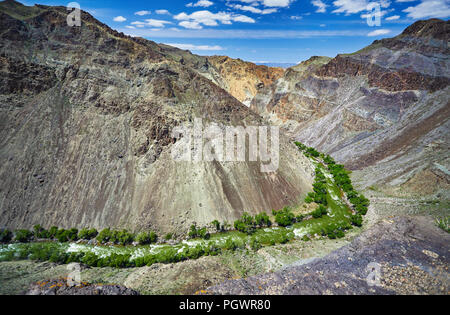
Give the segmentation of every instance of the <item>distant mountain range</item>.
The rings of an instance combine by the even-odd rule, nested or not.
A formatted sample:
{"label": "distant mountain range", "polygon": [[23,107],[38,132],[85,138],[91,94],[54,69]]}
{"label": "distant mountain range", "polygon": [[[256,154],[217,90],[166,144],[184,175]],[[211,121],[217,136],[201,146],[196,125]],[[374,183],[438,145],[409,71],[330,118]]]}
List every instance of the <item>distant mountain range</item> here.
{"label": "distant mountain range", "polygon": [[256,65],[264,65],[269,67],[273,67],[286,68],[284,69],[292,67],[296,65],[295,63],[279,63],[261,62],[255,62]]}

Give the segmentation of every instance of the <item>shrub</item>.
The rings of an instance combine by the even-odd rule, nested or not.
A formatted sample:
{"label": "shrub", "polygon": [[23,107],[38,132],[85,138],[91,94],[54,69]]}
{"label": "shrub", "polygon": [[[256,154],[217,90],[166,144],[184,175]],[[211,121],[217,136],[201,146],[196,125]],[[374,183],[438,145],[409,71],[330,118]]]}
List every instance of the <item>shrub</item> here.
{"label": "shrub", "polygon": [[293,224],[294,219],[294,215],[291,211],[289,207],[286,207],[281,210],[277,211],[273,211],[274,217],[275,215],[275,220],[278,225],[281,226],[285,227]]}
{"label": "shrub", "polygon": [[310,147],[306,149],[306,152],[313,157],[317,158],[318,156],[319,158],[320,154],[318,151],[311,147]]}
{"label": "shrub", "polygon": [[104,229],[98,234],[96,238],[98,242],[99,242],[103,244],[107,243],[110,240],[111,236],[111,230],[109,228],[105,228],[107,229]]}
{"label": "shrub", "polygon": [[15,230],[15,240],[19,242],[23,242],[24,243],[29,242],[33,235],[34,234],[30,231],[25,229]]}
{"label": "shrub", "polygon": [[323,216],[327,214],[327,208],[325,206],[321,204],[318,208],[311,213],[312,217],[318,219],[316,218],[321,218]]}
{"label": "shrub", "polygon": [[305,219],[305,215],[298,215],[295,219],[298,223],[303,221]]}
{"label": "shrub", "polygon": [[123,246],[130,244],[134,241],[135,237],[134,234],[131,233],[124,229],[125,230],[119,231],[115,231],[112,233],[111,240],[113,242],[116,244],[125,245]]}
{"label": "shrub", "polygon": [[36,239],[37,238],[49,238],[49,234],[48,231],[43,228],[38,224],[33,227],[33,233]]}
{"label": "shrub", "polygon": [[273,224],[272,223],[269,217],[266,213],[259,213],[261,214],[256,215],[254,220],[256,225],[260,227],[266,226],[269,227]]}
{"label": "shrub", "polygon": [[48,237],[53,239],[54,238],[55,238],[58,231],[58,227],[54,226],[52,226],[48,231]]}
{"label": "shrub", "polygon": [[84,228],[80,230],[78,234],[78,238],[81,239],[86,240],[90,240],[94,238],[98,235],[98,233],[96,229],[90,229]]}
{"label": "shrub", "polygon": [[352,226],[353,225],[359,227],[363,226],[362,225],[363,219],[361,215],[362,214],[355,214],[357,215],[352,215],[350,219],[351,219]]}
{"label": "shrub", "polygon": [[345,235],[344,231],[341,230],[341,229],[337,229],[339,230],[336,230],[335,234],[337,238],[341,238],[345,237]]}
{"label": "shrub", "polygon": [[[314,197],[309,195],[309,193],[307,197],[305,197],[305,203],[309,203],[308,204],[313,202],[314,201]],[[310,194],[312,194],[311,192]]]}
{"label": "shrub", "polygon": [[255,222],[252,216],[245,212],[244,212],[240,219],[235,221],[234,224],[234,228],[239,231],[245,233],[249,235],[253,233],[255,230]]}
{"label": "shrub", "polygon": [[155,232],[151,231],[149,232],[142,232],[137,235],[136,240],[140,245],[142,245],[154,243],[157,241],[157,236]]}
{"label": "shrub", "polygon": [[78,229],[74,228],[70,228],[72,229],[67,230],[67,237],[69,241],[76,241],[78,237]]}
{"label": "shrub", "polygon": [[222,248],[226,250],[230,250],[232,251],[236,249],[237,247],[236,243],[230,238],[228,238],[222,246]]}
{"label": "shrub", "polygon": [[7,243],[11,241],[13,237],[13,233],[10,231],[6,229],[0,229],[0,243]]}
{"label": "shrub", "polygon": [[280,242],[282,244],[287,244],[285,243],[289,242],[290,238],[289,237],[287,234],[283,234],[281,237]]}
{"label": "shrub", "polygon": [[173,233],[167,233],[164,238],[166,240],[171,240],[173,237]]}
{"label": "shrub", "polygon": [[450,226],[449,228],[450,217],[445,217],[447,218],[440,218],[436,219],[436,224],[439,228],[448,233],[450,233]]}
{"label": "shrub", "polygon": [[359,205],[356,205],[355,209],[357,213],[362,215],[366,215],[368,211],[368,208],[365,206],[361,204],[357,204]]}
{"label": "shrub", "polygon": [[[69,262],[69,256],[67,253],[59,251],[54,251],[49,258],[49,261],[55,263],[64,264]],[[76,261],[80,261],[80,258],[79,260]],[[74,254],[76,253],[71,253]]]}
{"label": "shrub", "polygon": [[191,225],[188,235],[191,238],[197,238],[198,236],[198,231],[195,223]]}
{"label": "shrub", "polygon": [[203,228],[198,230],[198,236],[203,239],[208,240],[210,237],[210,233],[207,232],[207,228],[205,227]]}
{"label": "shrub", "polygon": [[187,254],[187,258],[192,259],[197,259],[204,255],[205,253],[203,249],[200,245],[195,246],[197,247],[190,247],[188,250]]}
{"label": "shrub", "polygon": [[215,228],[217,232],[220,232],[221,230],[221,226],[219,221],[217,220],[215,220],[211,222],[211,225]]}
{"label": "shrub", "polygon": [[55,238],[60,242],[66,242],[70,239],[68,237],[69,233],[70,232],[64,229],[58,229],[58,230],[55,235]]}
{"label": "shrub", "polygon": [[262,246],[260,242],[255,238],[253,238],[255,237],[251,238],[250,243],[250,248],[255,251],[256,251],[263,247]]}

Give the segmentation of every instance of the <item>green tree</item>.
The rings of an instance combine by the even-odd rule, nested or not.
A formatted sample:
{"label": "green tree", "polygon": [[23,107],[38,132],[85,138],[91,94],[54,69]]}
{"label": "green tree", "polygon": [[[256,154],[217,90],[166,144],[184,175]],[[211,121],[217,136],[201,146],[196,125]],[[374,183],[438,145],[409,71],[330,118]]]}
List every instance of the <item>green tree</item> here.
{"label": "green tree", "polygon": [[25,243],[30,241],[33,235],[34,234],[30,231],[25,229],[20,229],[15,231],[15,240],[19,242]]}
{"label": "green tree", "polygon": [[270,227],[272,224],[272,223],[269,217],[266,213],[262,212],[264,213],[257,214],[254,221],[256,225],[260,227],[260,228],[264,226]]}
{"label": "green tree", "polygon": [[288,206],[278,211],[273,211],[273,213],[275,216],[275,222],[278,223],[279,226],[281,226],[285,227],[293,224],[295,216],[294,215]]}

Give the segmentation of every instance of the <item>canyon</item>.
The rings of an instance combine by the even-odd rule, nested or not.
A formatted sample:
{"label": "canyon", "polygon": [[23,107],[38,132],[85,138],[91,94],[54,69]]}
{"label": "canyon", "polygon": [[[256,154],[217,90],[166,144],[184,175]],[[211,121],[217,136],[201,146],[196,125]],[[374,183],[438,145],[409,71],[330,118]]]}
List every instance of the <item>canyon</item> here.
{"label": "canyon", "polygon": [[[111,268],[85,268],[82,275],[94,283],[105,282],[122,285],[108,289],[119,294],[191,294],[201,292],[208,294],[448,294],[448,233],[437,227],[434,219],[450,216],[450,122],[449,21],[434,19],[415,22],[396,37],[379,40],[354,53],[332,57],[316,56],[287,69],[259,65],[225,56],[199,56],[185,50],[117,32],[82,10],[82,27],[69,27],[66,22],[67,8],[41,5],[26,6],[11,0],[0,2],[0,228],[30,228],[34,225],[125,229],[135,232],[153,230],[160,234],[173,233],[182,240],[191,224],[206,226],[214,220],[231,223],[245,212],[252,214],[300,205],[314,186],[315,164],[297,149],[293,141],[299,141],[331,156],[350,170],[353,184],[372,201],[362,227],[352,229],[342,240],[321,239],[264,247],[251,254],[239,251],[218,257],[208,256],[196,260],[119,270]],[[280,128],[279,169],[271,173],[261,172],[262,162],[199,161],[195,163],[175,161],[171,153],[179,141],[171,132],[181,125],[194,125],[196,119],[226,127],[275,126]],[[0,280],[7,284],[0,293],[19,293],[32,282],[66,274],[65,266],[42,262],[0,262]],[[369,261],[379,264],[385,277],[379,287],[369,287],[365,278]],[[42,294],[35,283],[29,291]]]}

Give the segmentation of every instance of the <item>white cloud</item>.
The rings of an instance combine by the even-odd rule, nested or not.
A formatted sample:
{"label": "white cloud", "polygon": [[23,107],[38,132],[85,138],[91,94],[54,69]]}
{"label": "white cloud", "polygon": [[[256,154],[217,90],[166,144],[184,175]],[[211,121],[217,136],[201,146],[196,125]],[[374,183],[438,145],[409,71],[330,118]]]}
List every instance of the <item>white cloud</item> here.
{"label": "white cloud", "polygon": [[206,0],[199,0],[198,2],[194,3],[189,3],[185,6],[188,7],[209,7],[213,5],[214,3],[212,1]]}
{"label": "white cloud", "polygon": [[167,21],[163,20],[151,19],[147,19],[145,20],[147,24],[147,25],[155,27],[164,27],[166,23],[167,24],[172,24],[172,22]]}
{"label": "white cloud", "polygon": [[245,6],[238,4],[234,5],[228,5],[231,7],[238,10],[247,11],[257,14],[268,14],[275,13],[279,10],[277,8],[261,9],[254,6]]}
{"label": "white cloud", "polygon": [[392,16],[385,18],[385,20],[390,21],[397,20],[401,17],[399,15],[396,15]]}
{"label": "white cloud", "polygon": [[255,20],[254,19],[244,15],[238,15],[233,17],[233,21],[247,23],[255,23]]}
{"label": "white cloud", "polygon": [[295,0],[263,0],[262,2],[265,6],[270,7],[287,7]]}
{"label": "white cloud", "polygon": [[148,26],[156,28],[164,28],[166,24],[173,24],[172,22],[163,20],[151,19],[146,19],[145,22],[139,21],[135,21],[131,23],[134,26],[142,28],[143,27]]}
{"label": "white cloud", "polygon": [[133,14],[137,15],[142,16],[151,14],[151,11],[143,10],[142,11],[138,11]]}
{"label": "white cloud", "polygon": [[224,48],[220,46],[196,45],[191,44],[171,43],[165,43],[165,45],[167,45],[179,48],[184,50],[201,51],[217,51],[224,50]]}
{"label": "white cloud", "polygon": [[380,29],[373,31],[367,34],[367,36],[372,37],[376,36],[385,35],[391,33],[391,30],[387,29]]}
{"label": "white cloud", "polygon": [[288,7],[291,3],[295,1],[296,0],[232,0],[230,1],[245,3],[251,5],[252,7],[256,7],[260,5],[262,5],[266,7],[277,8],[281,8]]}
{"label": "white cloud", "polygon": [[[359,13],[363,11],[367,11],[368,7],[369,4],[373,4],[374,2],[373,1],[365,0],[334,0],[333,5],[337,8],[332,12],[335,13],[345,13],[346,15],[351,14]],[[383,8],[387,8],[390,6],[391,2],[388,0],[379,0],[381,1],[377,1],[381,6]]]}
{"label": "white cloud", "polygon": [[300,16],[291,16],[290,19],[295,20],[300,20],[304,17]]}
{"label": "white cloud", "polygon": [[155,13],[161,15],[170,15],[170,12],[168,10],[162,9],[160,10],[156,10]]}
{"label": "white cloud", "polygon": [[127,20],[127,19],[122,16],[116,16],[118,17],[114,17],[113,20],[113,21],[118,22],[123,22]]}
{"label": "white cloud", "polygon": [[328,6],[321,0],[313,0],[311,3],[317,8],[316,12],[319,13],[325,13]]}
{"label": "white cloud", "polygon": [[447,0],[421,0],[421,3],[415,6],[409,7],[402,11],[408,13],[407,16],[414,19],[433,18],[446,18],[450,16],[450,2]]}
{"label": "white cloud", "polygon": [[191,21],[183,21],[179,23],[179,26],[181,26],[188,29],[200,29],[204,28],[197,22]]}
{"label": "white cloud", "polygon": [[[370,13],[361,14],[361,18],[365,19],[378,16],[378,13],[376,12],[368,12]],[[381,17],[382,17],[389,13],[393,11],[393,9],[390,9],[386,10],[380,10],[379,15]]]}
{"label": "white cloud", "polygon": [[179,25],[186,28],[201,29],[202,25],[207,26],[218,26],[219,23],[228,25],[233,23],[233,21],[238,22],[251,23],[255,23],[255,20],[247,16],[243,15],[239,15],[223,12],[213,13],[207,10],[203,10],[201,11],[197,11],[190,14],[187,14],[184,12],[174,16],[174,19],[180,21]]}

